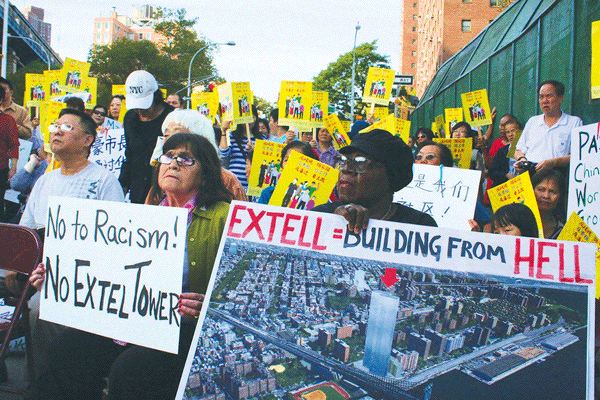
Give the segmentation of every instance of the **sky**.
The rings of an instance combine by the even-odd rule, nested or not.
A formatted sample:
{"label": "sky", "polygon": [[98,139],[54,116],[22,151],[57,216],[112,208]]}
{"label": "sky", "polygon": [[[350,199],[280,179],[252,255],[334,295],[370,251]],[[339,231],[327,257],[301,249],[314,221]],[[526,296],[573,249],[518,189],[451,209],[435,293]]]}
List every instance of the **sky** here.
{"label": "sky", "polygon": [[[215,65],[220,76],[231,82],[249,82],[254,94],[272,102],[276,101],[281,81],[310,81],[341,55],[352,50],[357,22],[361,25],[357,35],[357,45],[377,39],[378,53],[389,56],[391,68],[397,70],[399,64],[401,25],[401,0],[381,0],[377,2],[368,2],[356,0],[295,0],[257,0],[253,1],[225,0],[218,1],[194,0],[163,0],[152,4],[173,9],[186,8],[188,18],[199,18],[195,28],[199,35],[214,43],[235,42],[236,46],[222,46],[213,53]],[[132,15],[132,6],[146,4],[120,0],[106,1],[80,0],[67,7],[66,3],[53,0],[39,0],[35,3],[25,0],[12,0],[19,10],[31,5],[45,9],[45,21],[52,24],[52,47],[62,58],[69,57],[85,62],[93,41],[93,18],[109,16],[114,6],[119,15]]]}

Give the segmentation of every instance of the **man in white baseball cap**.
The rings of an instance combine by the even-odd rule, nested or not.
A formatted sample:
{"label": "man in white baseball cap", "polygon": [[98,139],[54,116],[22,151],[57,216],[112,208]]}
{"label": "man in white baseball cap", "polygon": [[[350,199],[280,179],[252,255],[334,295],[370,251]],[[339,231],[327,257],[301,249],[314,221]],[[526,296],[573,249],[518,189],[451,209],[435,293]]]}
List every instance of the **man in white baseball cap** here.
{"label": "man in white baseball cap", "polygon": [[154,76],[145,70],[137,70],[130,74],[125,82],[127,112],[124,117],[123,123],[126,141],[125,160],[122,165],[119,180],[125,193],[130,192],[130,199],[132,203],[143,203],[149,190],[151,183],[152,169],[149,162],[158,136],[162,136],[162,124],[167,115],[175,109],[163,101],[163,95]]}

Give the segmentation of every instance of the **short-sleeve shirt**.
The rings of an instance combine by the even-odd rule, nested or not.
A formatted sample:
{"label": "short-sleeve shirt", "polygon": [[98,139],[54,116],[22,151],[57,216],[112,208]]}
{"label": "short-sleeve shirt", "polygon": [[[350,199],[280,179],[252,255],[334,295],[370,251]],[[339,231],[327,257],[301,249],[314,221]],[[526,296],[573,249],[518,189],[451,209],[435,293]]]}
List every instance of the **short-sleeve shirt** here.
{"label": "short-sleeve shirt", "polygon": [[525,154],[527,160],[538,163],[546,160],[565,156],[570,154],[571,140],[571,130],[583,124],[580,118],[562,112],[560,119],[553,126],[549,127],[545,123],[543,114],[532,117],[528,120],[516,148]]}

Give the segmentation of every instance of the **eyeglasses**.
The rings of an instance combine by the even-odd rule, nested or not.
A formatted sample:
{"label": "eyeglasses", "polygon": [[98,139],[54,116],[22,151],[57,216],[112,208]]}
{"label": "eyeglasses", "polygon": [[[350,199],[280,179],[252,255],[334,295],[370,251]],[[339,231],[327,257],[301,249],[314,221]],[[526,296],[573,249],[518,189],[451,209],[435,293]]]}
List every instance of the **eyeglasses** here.
{"label": "eyeglasses", "polygon": [[196,161],[194,158],[185,156],[173,156],[168,154],[164,154],[159,157],[158,162],[162,164],[171,164],[171,162],[175,159],[178,166],[190,166],[194,165]]}
{"label": "eyeglasses", "polygon": [[420,161],[424,159],[427,161],[432,161],[438,157],[437,155],[430,153],[425,155],[421,154],[418,154],[415,158],[416,161]]}
{"label": "eyeglasses", "polygon": [[103,117],[104,117],[108,114],[106,112],[102,112],[102,111],[95,110],[94,112],[93,110],[93,114],[95,114],[99,115]]}
{"label": "eyeglasses", "polygon": [[57,124],[53,124],[48,127],[49,134],[50,133],[56,133],[59,129],[63,132],[69,132],[73,130],[73,126],[68,123],[64,123],[59,125]]}
{"label": "eyeglasses", "polygon": [[425,134],[419,134],[418,133],[417,138],[425,138],[428,136]]}
{"label": "eyeglasses", "polygon": [[346,168],[353,170],[358,173],[365,173],[369,167],[369,166],[375,162],[363,156],[357,156],[353,158],[349,158],[345,156],[341,155],[334,158],[335,166],[338,170],[342,170]]}

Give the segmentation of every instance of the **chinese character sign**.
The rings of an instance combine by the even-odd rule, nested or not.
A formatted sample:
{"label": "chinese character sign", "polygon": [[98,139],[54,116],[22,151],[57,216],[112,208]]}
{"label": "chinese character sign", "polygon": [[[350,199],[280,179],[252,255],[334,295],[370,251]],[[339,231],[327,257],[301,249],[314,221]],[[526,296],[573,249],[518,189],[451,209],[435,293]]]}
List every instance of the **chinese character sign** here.
{"label": "chinese character sign", "polygon": [[290,208],[304,210],[309,210],[316,206],[327,202],[338,179],[338,170],[307,156],[293,150],[278,180],[269,204]]}
{"label": "chinese character sign", "polygon": [[325,126],[323,121],[328,115],[329,96],[327,92],[314,91],[312,94],[312,104],[310,112],[310,119],[313,128],[320,128]]}
{"label": "chinese character sign", "polygon": [[96,139],[93,144],[88,158],[92,162],[104,167],[114,174],[118,178],[120,174],[122,164],[125,160],[125,149],[126,145],[124,129],[104,129],[98,130]]}
{"label": "chinese character sign", "polygon": [[369,69],[365,86],[363,93],[362,101],[365,103],[376,104],[387,106],[391,95],[391,91],[395,75],[395,71],[389,69],[373,67],[369,67]]}
{"label": "chinese character sign", "polygon": [[45,150],[49,152],[51,150],[46,146],[50,144],[49,143],[49,134],[48,127],[58,120],[60,111],[66,107],[65,103],[53,101],[46,101],[41,103],[40,108],[40,123],[41,133],[43,140],[45,144]]}
{"label": "chinese character sign", "polygon": [[395,118],[394,114],[389,114],[386,118],[373,124],[366,128],[360,131],[360,133],[364,133],[376,129],[380,129],[385,130],[389,132],[394,135],[400,136],[406,144],[410,134],[410,127],[411,121],[405,120],[399,118]]}
{"label": "chinese character sign", "polygon": [[537,202],[530,179],[529,172],[526,172],[502,184],[491,188],[487,192],[492,208],[494,212],[504,205],[515,203],[521,203],[526,205],[532,210],[537,222],[539,234],[542,239],[543,235],[543,228]]}
{"label": "chinese character sign", "polygon": [[492,124],[491,115],[491,111],[488,100],[487,90],[485,89],[475,91],[461,94],[462,104],[465,120],[473,127],[488,125]]}
{"label": "chinese character sign", "polygon": [[460,168],[469,169],[471,160],[472,148],[472,138],[434,138],[433,141],[443,144],[449,148],[452,152],[454,161],[454,165]]}
{"label": "chinese character sign", "polygon": [[448,136],[450,136],[452,130],[455,125],[459,122],[463,122],[463,112],[462,108],[449,108],[444,110],[445,120],[448,130]]}
{"label": "chinese character sign", "polygon": [[207,117],[213,123],[218,110],[219,104],[219,100],[217,92],[203,92],[201,93],[192,93],[191,98],[191,103],[192,109],[199,111],[203,115]]}
{"label": "chinese character sign", "polygon": [[91,64],[87,62],[78,61],[67,57],[60,72],[59,86],[61,90],[73,93],[83,92],[86,85],[85,82],[87,80]]}
{"label": "chinese character sign", "polygon": [[24,104],[28,107],[35,106],[39,106],[41,102],[46,100],[47,91],[45,90],[46,86],[46,77],[42,74],[26,74],[25,79],[25,83]]}
{"label": "chinese character sign", "polygon": [[346,132],[341,122],[336,114],[331,114],[324,119],[325,126],[332,137],[333,141],[333,147],[337,150],[350,144],[351,141]]}
{"label": "chinese character sign", "polygon": [[389,108],[387,107],[375,107],[373,113],[376,120],[376,121],[380,121],[384,119],[390,114],[389,112]]}
{"label": "chinese character sign", "polygon": [[279,110],[279,125],[297,127],[299,131],[312,129],[310,118],[310,108],[313,103],[312,98],[312,82],[286,81],[282,81],[279,96],[278,106]]}
{"label": "chinese character sign", "polygon": [[259,196],[264,188],[276,185],[281,172],[281,151],[285,146],[285,144],[261,140],[256,140],[252,160],[252,166],[249,178],[249,185],[247,194],[251,196]]}

